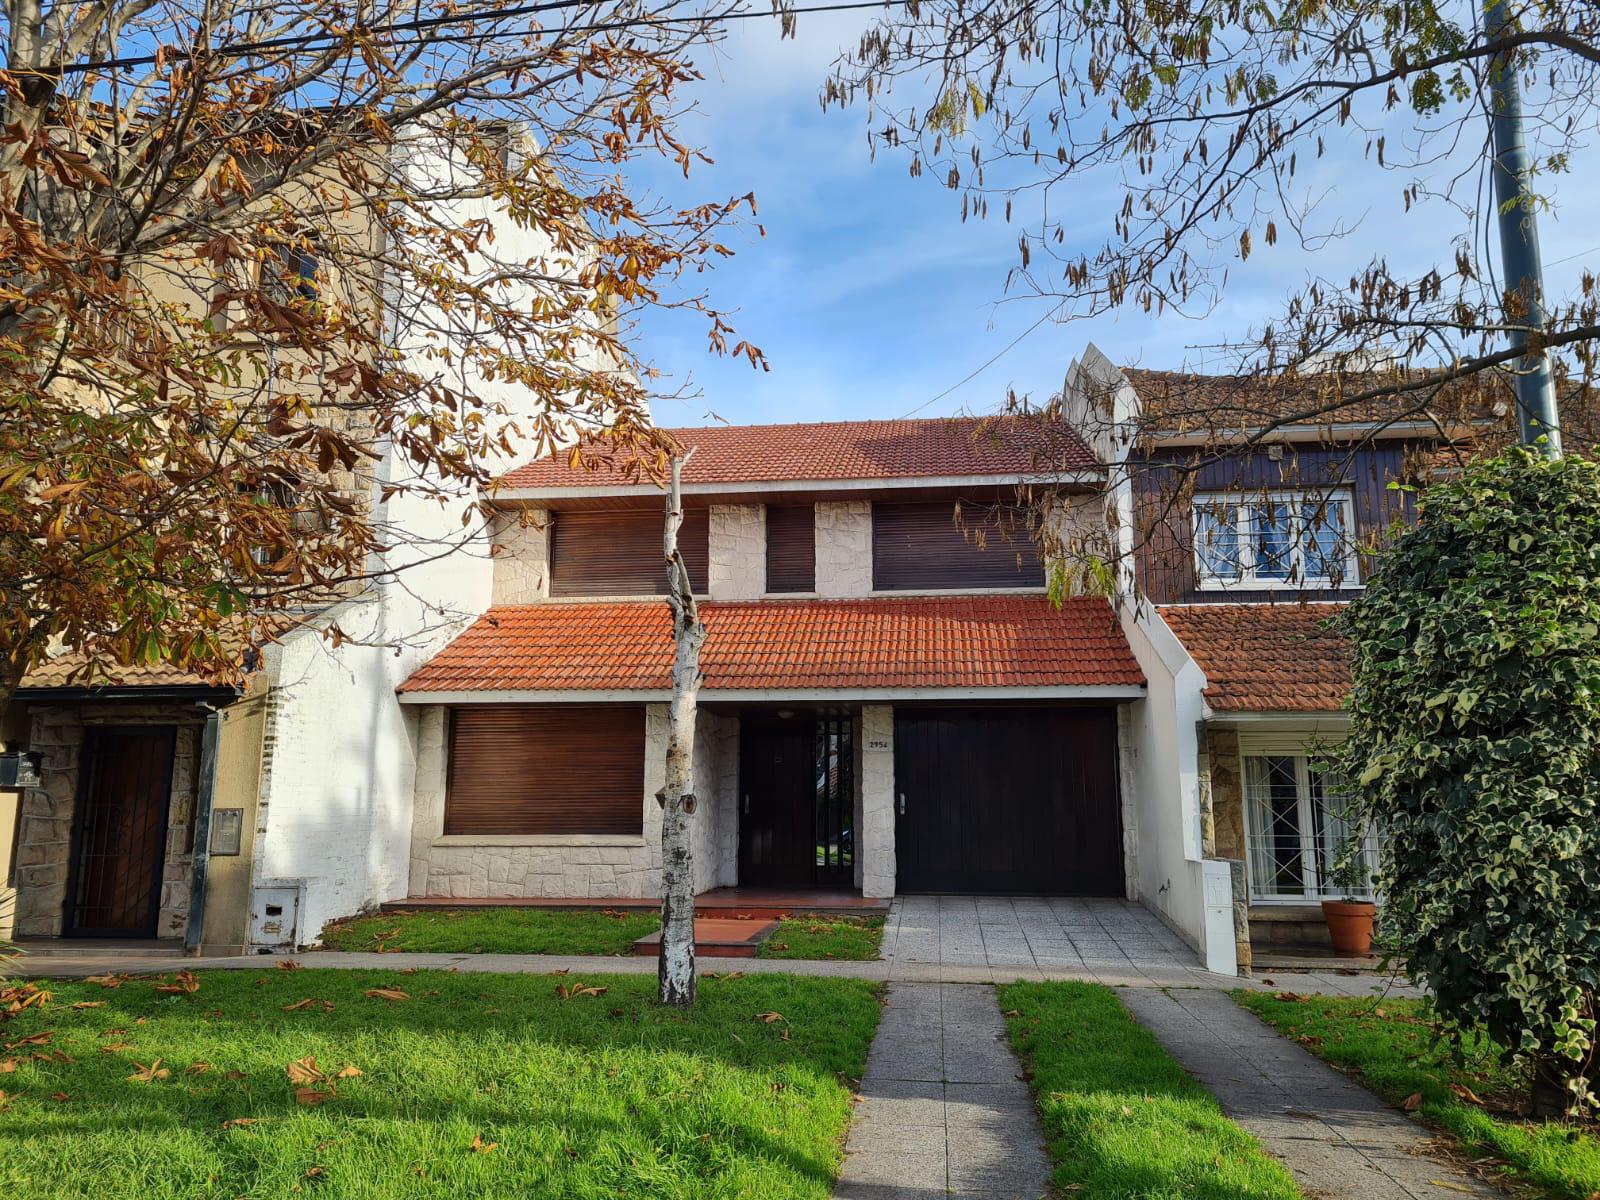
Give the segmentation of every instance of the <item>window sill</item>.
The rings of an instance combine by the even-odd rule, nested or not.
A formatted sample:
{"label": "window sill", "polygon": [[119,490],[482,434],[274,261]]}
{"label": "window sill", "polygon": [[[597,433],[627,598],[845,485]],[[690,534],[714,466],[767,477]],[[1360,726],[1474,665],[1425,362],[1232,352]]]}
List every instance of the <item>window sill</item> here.
{"label": "window sill", "polygon": [[474,846],[503,847],[642,847],[647,843],[643,835],[568,834],[564,835],[509,834],[503,835],[458,835],[436,836],[429,845],[438,848],[454,848]]}
{"label": "window sill", "polygon": [[1018,595],[1048,595],[1048,586],[1027,585],[1012,587],[920,588],[892,589],[874,589],[868,595],[872,598],[913,597],[930,596],[995,596]]}
{"label": "window sill", "polygon": [[1242,580],[1234,581],[1214,581],[1202,580],[1197,585],[1198,591],[1218,593],[1241,592],[1358,592],[1364,590],[1364,584],[1313,580],[1307,581]]}

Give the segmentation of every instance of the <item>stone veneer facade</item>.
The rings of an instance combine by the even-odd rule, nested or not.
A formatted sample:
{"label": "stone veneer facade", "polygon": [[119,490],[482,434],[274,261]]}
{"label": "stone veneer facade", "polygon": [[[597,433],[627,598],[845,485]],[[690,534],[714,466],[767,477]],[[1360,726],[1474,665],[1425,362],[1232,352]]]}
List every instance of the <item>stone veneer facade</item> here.
{"label": "stone veneer facade", "polygon": [[[641,835],[633,836],[444,835],[443,831],[447,769],[446,708],[432,705],[418,709],[416,790],[412,832],[409,894],[414,897],[638,898],[660,895],[661,813],[654,794],[663,786],[667,727],[667,704],[647,704]],[[696,717],[696,795],[699,802],[693,821],[696,892],[733,882],[737,860],[738,720],[702,711]]]}
{"label": "stone veneer facade", "polygon": [[499,605],[534,603],[549,598],[549,512],[543,509],[526,509],[501,513],[496,516],[492,530],[493,579],[492,588],[492,603]]}
{"label": "stone veneer facade", "polygon": [[872,590],[872,510],[870,501],[850,501],[816,503],[815,580],[817,594],[824,598],[866,597]]}
{"label": "stone veneer facade", "polygon": [[23,792],[16,850],[16,934],[26,937],[58,937],[64,928],[74,817],[81,774],[81,751],[86,727],[98,725],[172,725],[176,727],[157,936],[169,939],[185,935],[189,909],[192,848],[190,841],[203,715],[192,705],[106,703],[33,708],[29,747],[42,753],[42,787]]}

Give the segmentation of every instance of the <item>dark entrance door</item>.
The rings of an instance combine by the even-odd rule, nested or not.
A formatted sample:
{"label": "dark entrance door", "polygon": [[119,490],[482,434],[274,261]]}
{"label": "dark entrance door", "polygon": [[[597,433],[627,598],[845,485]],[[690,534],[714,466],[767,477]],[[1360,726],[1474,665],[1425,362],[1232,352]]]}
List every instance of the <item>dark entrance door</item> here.
{"label": "dark entrance door", "polygon": [[71,935],[150,937],[156,933],[165,847],[175,732],[171,726],[117,726],[87,728],[80,754],[80,780],[64,933]]}
{"label": "dark entrance door", "polygon": [[854,882],[854,792],[852,719],[849,715],[789,717],[744,716],[741,720],[739,881],[744,886],[787,887],[848,887]]}
{"label": "dark entrance door", "polygon": [[1114,711],[1107,709],[1043,708],[933,709],[897,709],[895,740],[897,874],[900,890],[1077,895],[1122,895],[1123,884]]}

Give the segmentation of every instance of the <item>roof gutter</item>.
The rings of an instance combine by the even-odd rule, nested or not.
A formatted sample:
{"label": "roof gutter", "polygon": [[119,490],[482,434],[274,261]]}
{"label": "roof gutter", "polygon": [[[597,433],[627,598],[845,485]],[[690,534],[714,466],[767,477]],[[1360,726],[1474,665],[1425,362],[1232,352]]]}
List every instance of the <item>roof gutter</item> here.
{"label": "roof gutter", "polygon": [[[1050,474],[1023,473],[971,474],[877,478],[719,481],[683,484],[685,495],[716,495],[752,493],[849,492],[956,487],[1005,486],[1028,484],[1058,486],[1076,485],[1094,486],[1104,482],[1106,467],[1099,465]],[[551,501],[564,499],[658,497],[662,489],[651,483],[637,484],[608,484],[537,487],[502,486],[491,494],[491,501]]]}
{"label": "roof gutter", "polygon": [[[742,702],[755,703],[795,701],[884,702],[1035,700],[1133,700],[1145,696],[1145,684],[1111,684],[1107,685],[1044,685],[1009,687],[921,687],[899,688],[868,687],[816,688],[702,688],[698,694],[702,702]],[[641,689],[522,689],[410,691],[397,694],[400,703],[415,705],[446,705],[564,703],[631,703],[666,702],[672,698],[671,688]]]}

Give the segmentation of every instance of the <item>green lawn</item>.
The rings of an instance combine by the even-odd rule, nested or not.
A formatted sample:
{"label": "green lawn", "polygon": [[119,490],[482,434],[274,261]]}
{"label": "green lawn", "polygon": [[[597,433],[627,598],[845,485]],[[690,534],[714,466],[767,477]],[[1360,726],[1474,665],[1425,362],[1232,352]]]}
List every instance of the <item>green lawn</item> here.
{"label": "green lawn", "polygon": [[334,923],[323,930],[324,947],[344,951],[403,951],[449,953],[507,953],[573,955],[624,955],[632,952],[632,942],[659,929],[659,915],[656,911],[596,910],[570,911],[501,907],[487,907],[386,913]]}
{"label": "green lawn", "polygon": [[[304,970],[216,971],[194,977],[198,991],[160,993],[161,980],[132,979],[111,990],[92,983],[44,984],[55,994],[43,1008],[26,1007],[0,1026],[0,1192],[5,1195],[163,1200],[324,1196],[346,1200],[409,1197],[828,1198],[851,1111],[849,1081],[859,1077],[879,1011],[875,984],[854,980],[758,976],[703,980],[697,1007],[683,1014],[654,1005],[654,978]],[[392,988],[394,999],[365,994]]]}
{"label": "green lawn", "polygon": [[1298,1200],[1301,1194],[1288,1171],[1265,1155],[1252,1137],[1223,1115],[1217,1103],[1131,1018],[1111,990],[1097,984],[1063,983],[1016,983],[999,989],[1012,1043],[1027,1068],[1055,1164],[1054,1181],[1065,1193],[1084,1200]]}
{"label": "green lawn", "polygon": [[883,916],[861,917],[801,916],[785,917],[774,932],[759,948],[758,955],[763,958],[794,959],[877,960],[885,920]]}
{"label": "green lawn", "polygon": [[1275,994],[1236,991],[1235,1000],[1337,1068],[1348,1070],[1379,1094],[1398,1105],[1420,1095],[1416,1116],[1458,1139],[1474,1157],[1492,1156],[1509,1164],[1513,1177],[1548,1196],[1584,1200],[1600,1191],[1600,1143],[1592,1127],[1529,1121],[1519,1117],[1527,1091],[1527,1079],[1500,1064],[1497,1047],[1487,1039],[1476,1039],[1457,1062],[1448,1046],[1434,1041],[1431,1015],[1425,1001],[1345,997],[1299,996],[1288,991]]}

